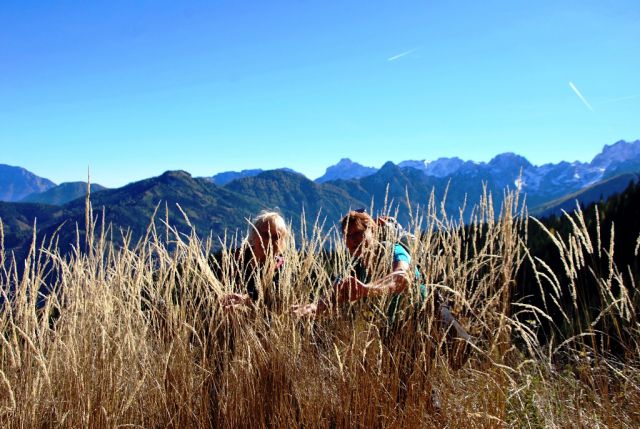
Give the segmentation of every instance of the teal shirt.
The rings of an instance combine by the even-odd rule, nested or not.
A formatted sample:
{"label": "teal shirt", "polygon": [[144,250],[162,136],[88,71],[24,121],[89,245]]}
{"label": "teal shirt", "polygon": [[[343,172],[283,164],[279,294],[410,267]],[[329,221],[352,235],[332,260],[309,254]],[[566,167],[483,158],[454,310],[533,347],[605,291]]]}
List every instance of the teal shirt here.
{"label": "teal shirt", "polygon": [[[403,300],[404,293],[399,293],[391,298],[387,311],[388,324],[393,324],[396,318],[398,309]],[[395,244],[393,252],[393,263],[401,262],[405,262],[409,265],[411,261],[411,257],[407,250],[401,244]],[[421,303],[426,299],[427,293],[426,285],[420,283],[420,273],[417,267],[415,269],[415,278],[416,284],[419,284],[420,294],[419,302]]]}
{"label": "teal shirt", "polygon": [[393,261],[394,263],[399,262],[403,262],[410,263],[411,261],[411,257],[408,252],[403,246],[399,244],[395,244],[394,246],[393,257]]}
{"label": "teal shirt", "polygon": [[[398,310],[403,300],[404,292],[402,292],[394,295],[390,300],[386,312],[388,325],[393,324],[396,318]],[[406,248],[399,244],[395,244],[393,250],[393,263],[402,262],[409,264],[411,263],[411,257]],[[426,285],[420,283],[420,273],[417,267],[415,269],[415,282],[420,285],[420,295],[419,302],[421,303],[426,299],[427,293]],[[362,282],[367,283],[370,281],[364,268],[360,266],[356,266],[356,277]]]}

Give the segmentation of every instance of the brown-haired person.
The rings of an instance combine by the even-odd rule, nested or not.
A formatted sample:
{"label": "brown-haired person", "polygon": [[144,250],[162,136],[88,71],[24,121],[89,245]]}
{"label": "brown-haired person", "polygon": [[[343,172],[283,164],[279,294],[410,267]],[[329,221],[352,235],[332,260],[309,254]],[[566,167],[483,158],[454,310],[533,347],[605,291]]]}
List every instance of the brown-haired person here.
{"label": "brown-haired person", "polygon": [[[406,247],[398,242],[389,241],[400,237],[389,237],[385,232],[390,219],[395,222],[394,218],[382,217],[375,220],[363,210],[351,211],[341,219],[341,226],[347,249],[354,261],[351,274],[347,277],[338,281],[331,296],[319,300],[317,304],[313,303],[294,307],[293,312],[300,316],[320,314],[328,310],[331,304],[356,301],[368,297],[391,295],[386,312],[387,327],[391,326],[396,318],[404,292],[409,286],[416,284],[417,303],[423,304],[428,295],[427,286],[420,281],[420,274],[417,268],[410,270],[411,257]],[[444,331],[451,331],[452,335],[466,342],[472,342],[471,337],[453,315],[438,293],[435,294],[437,317]],[[385,260],[391,252],[390,260]]]}
{"label": "brown-haired person", "polygon": [[[398,388],[396,400],[403,404],[409,391],[409,380],[414,371],[416,360],[421,355],[423,342],[416,336],[417,331],[413,331],[408,335],[387,335],[395,332],[397,315],[403,295],[408,295],[409,288],[417,284],[418,304],[425,301],[427,294],[427,288],[419,282],[419,274],[417,269],[411,269],[411,256],[403,245],[393,241],[394,237],[386,237],[384,220],[379,224],[368,214],[362,210],[349,212],[341,221],[342,233],[349,253],[353,259],[352,269],[349,276],[337,282],[332,295],[315,303],[294,307],[294,312],[299,316],[319,314],[327,311],[333,303],[353,302],[368,297],[377,297],[388,296],[387,308],[384,316],[387,334],[384,338],[385,343],[394,351],[398,374]],[[437,393],[432,390],[431,396],[424,401],[427,408],[437,411],[440,407]],[[417,328],[423,319],[418,312],[413,312],[418,318],[411,318]],[[409,325],[403,324],[403,332]]]}
{"label": "brown-haired person", "polygon": [[[385,247],[386,243],[381,241],[378,232],[378,226],[372,217],[362,210],[349,212],[341,221],[342,231],[347,249],[354,261],[353,270],[349,276],[341,280],[335,285],[333,295],[330,299],[337,304],[349,301],[356,301],[366,297],[371,297],[389,295],[398,295],[414,282],[416,276],[410,274],[410,265],[411,257],[405,248],[399,244],[393,244],[392,259],[385,273],[384,261],[380,261],[386,253]],[[322,299],[316,304],[310,304],[294,307],[294,312],[300,316],[316,314],[325,312],[329,307],[330,301]],[[391,307],[394,314],[397,303],[392,300]]]}
{"label": "brown-haired person", "polygon": [[266,211],[259,214],[254,220],[251,225],[246,242],[238,249],[231,253],[231,257],[226,260],[220,255],[213,260],[211,264],[221,281],[226,279],[231,281],[237,290],[222,297],[221,302],[224,309],[229,310],[240,307],[249,306],[260,302],[270,309],[276,305],[280,272],[284,264],[283,253],[289,233],[287,226],[282,216],[278,212]]}

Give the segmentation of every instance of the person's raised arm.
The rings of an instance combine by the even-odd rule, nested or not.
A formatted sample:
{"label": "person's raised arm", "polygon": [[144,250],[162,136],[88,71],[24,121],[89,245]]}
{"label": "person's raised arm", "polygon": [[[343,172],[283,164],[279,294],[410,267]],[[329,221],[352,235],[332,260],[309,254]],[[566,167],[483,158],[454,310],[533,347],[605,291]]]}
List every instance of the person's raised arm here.
{"label": "person's raised arm", "polygon": [[348,277],[342,282],[336,286],[337,303],[348,301],[355,301],[368,296],[381,296],[387,294],[395,294],[403,292],[411,282],[408,273],[410,265],[404,261],[396,261],[393,265],[391,273],[385,276],[365,284],[352,277]]}
{"label": "person's raised arm", "polygon": [[381,296],[387,294],[397,294],[403,292],[411,282],[411,278],[408,274],[410,266],[408,262],[400,260],[394,262],[392,269],[392,273],[368,283],[364,283],[352,276],[344,278],[335,285],[334,294],[331,298],[322,298],[316,303],[294,306],[292,311],[299,316],[314,315],[326,312],[330,307],[330,302],[334,300],[336,304],[340,304],[344,302],[352,302],[368,296]]}
{"label": "person's raised arm", "polygon": [[396,261],[393,265],[393,269],[392,273],[378,279],[376,279],[365,285],[366,289],[365,296],[379,296],[387,294],[397,294],[402,292],[409,286],[411,277],[408,275],[410,266],[406,261]]}

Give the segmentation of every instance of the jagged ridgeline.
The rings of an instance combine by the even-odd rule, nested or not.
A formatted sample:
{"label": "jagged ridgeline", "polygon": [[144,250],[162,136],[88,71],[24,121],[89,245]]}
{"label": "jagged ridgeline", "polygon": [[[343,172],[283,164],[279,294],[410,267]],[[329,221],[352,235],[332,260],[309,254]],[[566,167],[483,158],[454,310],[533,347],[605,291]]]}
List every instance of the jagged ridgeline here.
{"label": "jagged ridgeline", "polygon": [[[169,171],[160,176],[133,183],[117,189],[92,188],[91,202],[95,217],[111,228],[109,238],[122,245],[122,232],[128,232],[133,242],[144,236],[155,213],[156,227],[162,228],[165,221],[185,235],[193,229],[201,236],[214,238],[214,246],[218,245],[218,237],[246,232],[248,218],[265,209],[277,209],[286,217],[298,237],[302,231],[301,220],[303,213],[307,221],[305,231],[308,235],[317,219],[327,232],[348,209],[364,207],[379,210],[385,207],[397,214],[403,224],[410,222],[412,214],[434,202],[450,216],[459,216],[463,207],[462,221],[469,222],[473,207],[484,193],[490,196],[495,207],[500,207],[506,189],[515,189],[520,168],[513,156],[502,155],[483,167],[472,168],[462,163],[453,175],[428,175],[416,168],[387,163],[378,170],[359,178],[316,183],[288,169],[261,172],[252,170],[249,175],[218,178],[219,186],[210,178],[194,178],[182,171]],[[0,203],[0,216],[4,224],[6,249],[22,258],[32,241],[34,220],[40,240],[49,237],[57,231],[61,248],[66,252],[76,241],[77,231],[83,237],[85,224],[85,198],[80,198],[57,205],[42,204],[37,201],[60,201],[80,192],[81,183],[50,186],[47,191],[22,199],[36,203]],[[572,209],[575,198],[587,202],[600,201],[626,187],[629,182],[638,180],[638,174],[624,172],[564,197],[548,201],[541,195],[527,193],[526,187],[521,190],[529,208],[535,203],[532,213],[541,216],[560,213],[561,209]],[[549,183],[550,195],[556,195],[559,191]],[[516,161],[529,165],[522,158],[514,157]]]}
{"label": "jagged ridgeline", "polygon": [[[630,142],[620,141],[608,146],[589,163],[564,162],[534,166],[526,158],[510,153],[500,154],[487,163],[467,161],[456,158],[444,158],[433,161],[404,161],[395,166],[391,161],[379,168],[365,167],[346,159],[327,169],[326,174],[312,182],[289,168],[264,172],[260,169],[221,173],[209,178],[193,178],[186,172],[174,171],[116,189],[106,189],[92,183],[91,198],[94,215],[111,228],[109,237],[121,245],[122,231],[129,231],[134,242],[144,235],[157,208],[156,225],[161,228],[166,221],[183,233],[189,233],[193,227],[200,236],[212,236],[217,246],[219,236],[246,232],[246,219],[264,209],[278,209],[291,224],[298,238],[303,231],[309,234],[317,219],[327,232],[349,208],[373,207],[375,211],[385,207],[396,213],[403,225],[411,221],[411,214],[433,202],[450,216],[460,216],[460,208],[465,208],[461,220],[468,222],[472,215],[471,209],[486,191],[496,208],[500,206],[506,189],[519,189],[531,214],[538,217],[560,214],[562,210],[572,210],[576,198],[583,204],[602,201],[625,188],[630,181],[638,182],[640,167],[640,141]],[[32,240],[34,220],[37,219],[38,238],[51,237],[56,230],[63,250],[76,241],[76,231],[84,235],[86,183],[76,182],[57,185],[18,167],[0,165],[0,200],[35,204],[0,204],[0,215],[5,225],[5,247],[22,257]],[[303,212],[307,222],[306,228],[300,225]]]}

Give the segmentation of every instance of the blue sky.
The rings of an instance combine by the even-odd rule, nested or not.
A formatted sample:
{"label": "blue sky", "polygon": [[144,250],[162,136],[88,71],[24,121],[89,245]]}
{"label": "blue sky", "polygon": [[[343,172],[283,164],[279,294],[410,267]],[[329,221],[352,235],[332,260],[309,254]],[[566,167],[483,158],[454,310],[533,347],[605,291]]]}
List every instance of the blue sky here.
{"label": "blue sky", "polygon": [[483,162],[504,151],[517,152],[536,164],[566,160],[588,161],[607,144],[640,138],[640,1],[616,1],[328,1],[112,1],[106,2],[3,0],[0,5],[0,163],[19,165],[56,182],[83,180],[90,166],[93,182],[115,187],[173,169],[184,169],[196,176],[212,175],[219,171],[288,166],[314,179],[343,156],[373,167],[391,161],[455,156]]}

